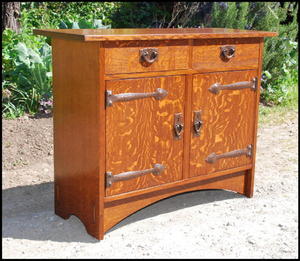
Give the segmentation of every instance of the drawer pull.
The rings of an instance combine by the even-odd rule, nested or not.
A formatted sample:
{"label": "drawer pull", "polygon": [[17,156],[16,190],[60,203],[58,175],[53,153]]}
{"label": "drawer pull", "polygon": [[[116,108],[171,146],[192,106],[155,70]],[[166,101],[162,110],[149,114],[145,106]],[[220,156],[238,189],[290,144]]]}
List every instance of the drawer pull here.
{"label": "drawer pull", "polygon": [[236,48],[235,46],[221,46],[223,47],[219,47],[221,48],[221,52],[223,56],[227,59],[230,59],[234,57],[235,56],[235,52]]}
{"label": "drawer pull", "polygon": [[174,125],[175,137],[176,139],[180,139],[184,128],[183,119],[183,114],[181,113],[176,113],[174,116]]}
{"label": "drawer pull", "polygon": [[251,80],[253,81],[238,82],[230,84],[224,85],[222,85],[218,83],[216,83],[210,86],[209,91],[215,94],[218,94],[220,90],[236,90],[249,88],[254,91],[257,89],[257,77],[255,77]]}
{"label": "drawer pull", "polygon": [[194,128],[194,132],[195,136],[200,136],[200,130],[202,126],[203,122],[201,119],[201,110],[199,111],[194,111],[194,125],[193,123]]}
{"label": "drawer pull", "polygon": [[222,158],[228,158],[240,156],[245,155],[248,157],[252,157],[252,145],[248,145],[247,148],[239,150],[236,150],[221,154],[218,155],[215,153],[210,154],[206,159],[206,162],[210,163],[214,163],[218,160]]}
{"label": "drawer pull", "polygon": [[117,94],[113,95],[111,90],[106,90],[106,106],[108,107],[113,105],[113,103],[118,102],[122,102],[140,99],[151,97],[155,98],[157,100],[161,100],[165,97],[166,97],[168,93],[166,90],[159,88],[157,88],[155,92],[151,93],[127,93]]}
{"label": "drawer pull", "polygon": [[141,62],[145,62],[149,64],[151,64],[155,62],[158,58],[159,53],[157,48],[145,48],[140,50],[140,56]]}
{"label": "drawer pull", "polygon": [[151,173],[155,174],[156,175],[160,174],[166,168],[161,164],[154,164],[152,169],[150,169],[135,171],[124,172],[116,175],[112,175],[112,172],[106,172],[106,187],[110,187],[114,182],[121,181],[129,180],[135,178]]}

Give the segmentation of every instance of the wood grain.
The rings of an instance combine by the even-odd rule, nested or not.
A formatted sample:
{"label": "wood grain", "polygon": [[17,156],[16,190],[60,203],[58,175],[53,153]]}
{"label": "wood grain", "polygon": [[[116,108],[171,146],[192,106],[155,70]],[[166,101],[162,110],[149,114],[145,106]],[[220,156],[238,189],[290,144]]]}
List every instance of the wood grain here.
{"label": "wood grain", "polygon": [[88,43],[59,39],[52,39],[53,61],[53,67],[54,123],[54,171],[55,193],[55,213],[64,218],[68,218],[71,214],[77,216],[84,224],[88,232],[95,237],[99,239],[103,237],[103,223],[101,226],[99,216],[103,216],[103,208],[100,209],[101,204],[103,207],[103,195],[100,199],[99,158],[99,137],[100,101],[99,90],[100,86],[99,77],[100,68],[99,57],[99,44],[95,43]]}
{"label": "wood grain", "polygon": [[[213,83],[229,84],[241,81],[248,81],[257,76],[259,86],[262,67],[263,37],[274,36],[278,33],[217,28],[181,28],[179,29],[112,29],[108,30],[74,29],[34,30],[34,33],[52,37],[54,98],[54,155],[55,213],[64,218],[75,215],[84,223],[89,234],[99,239],[113,226],[129,215],[140,209],[161,199],[189,191],[205,189],[228,189],[252,197],[253,193],[255,164],[259,93],[249,89],[235,90],[222,90],[216,95],[207,90]],[[128,93],[154,92],[158,87],[168,91],[167,97],[160,101],[150,98],[115,103],[110,107],[105,108],[105,90],[111,90],[113,94]],[[125,172],[151,169],[155,163],[163,164],[166,168],[160,175],[149,174],[129,180],[116,182],[109,188],[105,188],[105,172],[110,172],[114,175]],[[253,147],[252,158],[242,156],[221,159],[212,164],[205,162],[206,157],[213,152],[219,154],[246,148],[251,143]],[[139,50],[145,47],[154,47],[159,49],[159,60],[151,65],[144,68],[139,62]],[[180,140],[174,137],[174,113],[182,113],[184,117],[184,131]],[[220,58],[220,48],[224,45],[236,45],[236,56],[227,62]],[[200,136],[193,135],[193,112],[201,110],[203,123]]]}
{"label": "wood grain", "polygon": [[213,94],[207,90],[212,84],[217,83],[226,84],[243,81],[249,81],[258,74],[256,71],[226,72],[203,74],[194,75],[193,88],[193,94],[192,111],[202,111],[202,119],[203,123],[200,136],[191,136],[190,166],[190,176],[203,175],[214,172],[219,170],[228,169],[239,166],[250,164],[252,159],[244,155],[239,157],[222,159],[212,164],[205,161],[208,155],[212,153],[221,154],[235,150],[246,148],[248,144],[253,144],[253,119],[255,116],[255,104],[256,92],[249,89],[235,90],[223,90],[218,94]]}
{"label": "wood grain", "polygon": [[[231,70],[254,69],[258,69],[259,49],[259,38],[252,38],[250,39],[218,39],[196,40],[194,42],[193,50],[193,54],[192,69],[197,69],[203,72],[210,71],[224,71]],[[223,58],[220,46],[233,45],[236,47],[235,55],[236,56],[228,60]]]}
{"label": "wood grain", "polygon": [[258,88],[256,93],[255,102],[254,100],[255,105],[253,121],[253,138],[252,159],[252,163],[253,167],[249,170],[247,172],[246,188],[246,192],[245,193],[247,197],[253,197],[254,183],[255,169],[256,157],[257,137],[258,120],[259,114],[260,89],[261,83],[262,68],[263,60],[263,53],[264,43],[263,39],[260,39],[259,65],[257,70],[258,80],[258,85],[257,83]]}
{"label": "wood grain", "polygon": [[42,29],[34,29],[32,33],[56,38],[60,38],[87,41],[110,41],[133,40],[143,40],[188,39],[196,39],[219,38],[241,38],[264,37],[270,37],[279,35],[275,32],[271,32],[250,30],[246,30],[222,28],[138,28],[126,28],[122,29]]}
{"label": "wood grain", "polygon": [[150,174],[132,180],[122,181],[113,184],[106,192],[107,196],[123,193],[178,180],[182,178],[183,138],[179,140],[175,140],[173,126],[175,113],[184,113],[184,100],[185,76],[172,76],[168,77],[161,77],[134,79],[107,81],[106,86],[107,90],[112,90],[114,94],[127,93],[154,92],[158,87],[168,91],[168,95],[162,100],[156,100],[152,98],[116,103],[106,109],[106,170],[110,172],[114,175],[124,172],[151,169],[154,163],[162,164],[167,168],[159,175]]}
{"label": "wood grain", "polygon": [[[107,47],[106,49],[105,68],[106,74],[126,73],[143,72],[163,71],[170,70],[180,70],[188,68],[189,56],[189,47],[187,41],[176,41],[170,45],[170,41],[166,42],[160,41],[153,42],[150,46],[147,40],[146,44],[142,42],[133,42],[135,43],[134,47],[126,42],[115,45],[118,47]],[[144,48],[157,48],[159,55],[157,61],[149,65],[146,65],[141,62],[140,55],[140,50]]]}
{"label": "wood grain", "polygon": [[173,183],[167,183],[157,186],[129,192],[121,194],[117,194],[112,196],[105,197],[104,201],[105,203],[105,207],[110,207],[111,205],[122,204],[136,199],[140,197],[144,198],[148,198],[160,194],[164,194],[164,191],[170,191],[173,187],[176,191],[175,187],[180,186],[186,186],[192,183],[208,179],[209,180],[213,177],[223,176],[229,174],[237,172],[246,171],[250,170],[252,168],[252,164],[251,164],[231,169],[223,170],[212,173],[205,175],[197,176],[193,177],[189,177],[185,179],[172,182]]}
{"label": "wood grain", "polygon": [[112,227],[128,216],[137,211],[162,199],[166,198],[182,193],[190,191],[209,189],[224,189],[244,194],[245,189],[245,185],[246,171],[237,172],[225,175],[210,175],[202,179],[197,181],[184,184],[180,183],[175,186],[173,186],[166,190],[160,190],[155,193],[152,193],[150,197],[141,196],[137,196],[128,200],[121,202],[113,201],[105,204],[104,217],[104,231],[106,232]]}
{"label": "wood grain", "polygon": [[97,110],[99,110],[99,130],[98,134],[99,154],[99,171],[97,174],[97,178],[99,178],[99,207],[100,209],[98,217],[95,218],[99,220],[99,226],[98,239],[103,239],[104,235],[104,209],[105,187],[105,176],[104,174],[106,170],[106,130],[105,125],[106,121],[105,98],[105,78],[104,80],[105,72],[105,48],[100,43],[99,54],[99,58],[98,56],[100,66],[99,70],[99,80],[100,80],[98,88],[95,89],[97,95],[99,95],[99,102]]}

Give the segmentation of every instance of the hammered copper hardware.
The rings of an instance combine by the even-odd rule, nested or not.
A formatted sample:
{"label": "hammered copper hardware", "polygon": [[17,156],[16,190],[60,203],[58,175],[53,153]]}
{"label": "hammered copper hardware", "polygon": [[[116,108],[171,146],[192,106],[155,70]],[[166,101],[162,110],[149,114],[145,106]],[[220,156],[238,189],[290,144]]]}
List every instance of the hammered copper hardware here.
{"label": "hammered copper hardware", "polygon": [[156,175],[160,174],[165,168],[165,166],[161,164],[154,164],[152,169],[141,170],[137,171],[131,171],[122,173],[115,175],[112,174],[112,172],[106,172],[106,187],[110,187],[114,182],[128,180],[142,176],[147,174],[152,173]]}
{"label": "hammered copper hardware", "polygon": [[[257,136],[259,93],[250,90],[222,91],[217,95],[211,93],[208,88],[215,83],[227,84],[252,80],[256,76],[261,77],[264,37],[275,36],[277,33],[223,28],[128,28],[107,30],[89,29],[66,29],[34,30],[34,33],[50,37],[53,52],[54,124],[54,160],[55,214],[65,219],[75,215],[81,221],[89,235],[102,240],[105,234],[120,222],[137,211],[161,200],[187,192],[209,189],[224,189],[252,197],[255,180],[255,152]],[[112,96],[124,93],[154,93],[158,87],[168,91],[168,96],[161,101],[150,98],[128,102],[116,103],[107,101],[111,107],[106,107],[105,90],[111,90],[106,96]],[[166,168],[160,175],[151,174],[114,183],[115,177],[125,172],[151,169],[155,163],[163,164]],[[222,159],[213,164],[209,164],[204,160],[213,152],[219,154],[245,148],[252,143],[252,157],[244,156]],[[156,47],[159,53],[158,59],[150,65],[140,54],[140,49]],[[194,111],[202,110],[201,116],[202,124],[199,137],[194,136],[194,127]],[[232,46],[236,47],[234,57],[228,60],[221,52],[220,46]],[[179,126],[174,129],[174,113],[183,113],[184,128]],[[168,224],[168,230],[172,230],[172,225]],[[181,140],[176,137],[176,133],[180,134]],[[262,80],[258,79],[258,87]],[[205,219],[201,224],[205,227]],[[151,60],[155,57],[147,57]]]}
{"label": "hammered copper hardware", "polygon": [[221,46],[220,49],[221,47],[221,52],[223,56],[227,59],[230,59],[234,57],[235,56],[235,52],[236,48],[235,46]]}
{"label": "hammered copper hardware", "polygon": [[201,110],[199,111],[194,111],[194,121],[193,125],[194,127],[194,135],[196,136],[200,136],[200,130],[202,126],[203,122],[201,119]]}
{"label": "hammered copper hardware", "polygon": [[174,116],[174,125],[175,137],[176,139],[180,139],[184,128],[183,119],[183,114],[181,113],[175,113]]}
{"label": "hammered copper hardware", "polygon": [[221,154],[218,155],[215,153],[210,154],[206,159],[206,162],[210,163],[214,163],[218,160],[222,158],[228,158],[240,156],[245,155],[248,157],[251,157],[252,155],[252,145],[248,145],[247,148],[239,150],[236,150]]}
{"label": "hammered copper hardware", "polygon": [[145,62],[149,64],[151,64],[157,60],[158,58],[159,53],[157,48],[145,48],[140,50],[140,56],[141,62]]}
{"label": "hammered copper hardware", "polygon": [[220,90],[236,90],[249,88],[254,91],[257,89],[257,77],[255,77],[251,80],[253,81],[238,82],[230,84],[224,85],[219,84],[221,83],[216,83],[210,86],[209,91],[215,94],[218,94]]}
{"label": "hammered copper hardware", "polygon": [[155,92],[151,93],[125,93],[117,94],[113,95],[111,90],[106,90],[106,106],[108,107],[113,105],[113,103],[118,102],[122,102],[140,99],[152,97],[157,100],[161,100],[165,97],[167,96],[168,92],[165,90],[161,88],[157,88]]}

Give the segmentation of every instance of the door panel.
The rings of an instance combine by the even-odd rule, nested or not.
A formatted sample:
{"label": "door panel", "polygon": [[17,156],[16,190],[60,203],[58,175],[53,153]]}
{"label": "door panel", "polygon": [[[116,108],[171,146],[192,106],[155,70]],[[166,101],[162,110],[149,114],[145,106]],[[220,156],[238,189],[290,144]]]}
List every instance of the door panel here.
{"label": "door panel", "polygon": [[190,177],[201,175],[205,175],[216,171],[228,169],[252,163],[252,158],[245,155],[217,159],[213,164],[206,161],[207,157],[213,153],[219,155],[230,152],[247,148],[247,146],[252,144],[253,140],[253,127],[255,114],[256,96],[256,91],[249,88],[234,90],[220,90],[217,94],[208,90],[213,84],[218,83],[225,85],[240,82],[250,81],[257,76],[255,71],[237,71],[233,72],[225,72],[198,74],[193,77],[193,93],[192,112],[201,110],[201,115],[202,125],[200,129],[200,136],[191,135],[190,162]]}
{"label": "door panel", "polygon": [[184,113],[183,109],[185,82],[185,76],[170,76],[166,77],[160,77],[106,81],[106,89],[112,91],[113,94],[138,93],[154,93],[159,87],[165,90],[169,93],[163,99],[157,100],[152,97],[143,98],[135,100],[115,102],[112,106],[106,108],[106,170],[114,175],[126,172],[139,171],[153,168],[153,164],[161,164],[166,168],[158,175],[151,173],[131,179],[114,182],[111,186],[106,189],[106,195],[109,196],[150,187],[182,179],[183,136],[181,139],[176,139],[174,129],[174,114],[179,113]]}

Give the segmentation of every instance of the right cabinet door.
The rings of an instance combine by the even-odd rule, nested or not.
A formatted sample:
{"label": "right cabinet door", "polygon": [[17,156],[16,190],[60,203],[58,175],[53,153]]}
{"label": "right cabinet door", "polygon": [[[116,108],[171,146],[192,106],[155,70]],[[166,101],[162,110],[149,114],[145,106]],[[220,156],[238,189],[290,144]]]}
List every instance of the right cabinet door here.
{"label": "right cabinet door", "polygon": [[192,114],[193,125],[191,138],[190,157],[190,177],[209,174],[215,172],[251,164],[252,160],[251,154],[253,145],[254,124],[256,115],[257,79],[257,70],[249,70],[247,71],[237,71],[196,74],[193,78]]}

